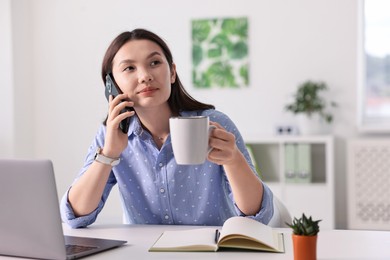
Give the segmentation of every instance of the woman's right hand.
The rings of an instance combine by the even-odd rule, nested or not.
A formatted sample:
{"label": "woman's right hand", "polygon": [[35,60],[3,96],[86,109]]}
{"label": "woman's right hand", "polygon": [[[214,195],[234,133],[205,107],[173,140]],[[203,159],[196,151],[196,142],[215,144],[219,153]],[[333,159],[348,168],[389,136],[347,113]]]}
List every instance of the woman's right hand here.
{"label": "woman's right hand", "polygon": [[105,142],[102,153],[106,156],[112,158],[118,158],[122,152],[126,148],[128,141],[128,135],[122,132],[119,126],[120,122],[125,118],[133,116],[136,113],[133,111],[127,111],[121,114],[121,111],[127,107],[133,107],[134,102],[130,101],[126,101],[129,97],[125,94],[120,94],[115,97],[111,96],[109,98],[109,104],[108,115],[106,123],[106,131]]}

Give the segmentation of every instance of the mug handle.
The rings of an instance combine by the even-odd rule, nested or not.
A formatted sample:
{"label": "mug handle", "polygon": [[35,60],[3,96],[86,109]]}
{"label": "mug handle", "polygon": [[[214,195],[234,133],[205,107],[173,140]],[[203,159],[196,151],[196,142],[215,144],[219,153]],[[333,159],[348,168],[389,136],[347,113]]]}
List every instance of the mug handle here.
{"label": "mug handle", "polygon": [[[208,132],[210,138],[211,133],[213,129],[216,129],[216,126],[213,125],[209,125]],[[213,148],[209,146],[208,145],[207,155],[211,152]]]}

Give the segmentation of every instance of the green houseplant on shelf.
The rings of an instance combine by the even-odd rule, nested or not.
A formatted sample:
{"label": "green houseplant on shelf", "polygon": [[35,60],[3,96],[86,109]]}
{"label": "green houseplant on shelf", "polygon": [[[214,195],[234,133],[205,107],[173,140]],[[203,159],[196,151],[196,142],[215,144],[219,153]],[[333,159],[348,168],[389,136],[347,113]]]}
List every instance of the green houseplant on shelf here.
{"label": "green houseplant on shelf", "polygon": [[[329,125],[333,120],[333,116],[331,112],[330,113],[330,108],[337,106],[336,102],[332,101],[328,102],[324,97],[319,94],[329,89],[325,82],[319,81],[318,82],[314,81],[308,80],[299,85],[295,94],[294,95],[294,100],[290,103],[285,106],[285,110],[289,111],[296,115],[303,115],[305,119],[309,119],[310,122],[306,122],[313,127],[313,119],[317,116],[318,120],[319,124],[321,120]],[[300,128],[301,132],[305,133],[311,131],[304,131],[304,123],[300,122]],[[320,130],[316,130],[317,132]]]}
{"label": "green houseplant on shelf", "polygon": [[292,230],[293,234],[292,235],[294,255],[295,260],[316,260],[317,237],[319,230],[319,222],[322,220],[313,220],[311,216],[308,218],[303,214],[299,219],[295,218],[293,219],[292,223],[286,223]]}

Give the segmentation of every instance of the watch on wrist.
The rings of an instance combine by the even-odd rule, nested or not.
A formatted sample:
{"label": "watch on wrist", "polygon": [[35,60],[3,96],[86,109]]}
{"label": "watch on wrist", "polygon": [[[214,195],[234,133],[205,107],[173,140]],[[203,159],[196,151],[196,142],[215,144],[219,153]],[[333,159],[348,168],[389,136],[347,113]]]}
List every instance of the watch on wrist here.
{"label": "watch on wrist", "polygon": [[114,166],[118,165],[120,161],[120,158],[111,158],[106,156],[102,154],[102,148],[98,147],[98,148],[95,154],[94,160],[107,165]]}

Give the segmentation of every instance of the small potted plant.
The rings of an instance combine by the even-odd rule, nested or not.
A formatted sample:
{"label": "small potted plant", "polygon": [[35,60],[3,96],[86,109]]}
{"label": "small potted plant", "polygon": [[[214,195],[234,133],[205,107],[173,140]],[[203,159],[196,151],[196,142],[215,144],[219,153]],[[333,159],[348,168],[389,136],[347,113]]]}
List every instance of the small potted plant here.
{"label": "small potted plant", "polygon": [[322,220],[312,220],[311,215],[308,219],[303,213],[300,219],[294,218],[292,223],[285,223],[293,230],[292,238],[293,242],[294,258],[296,260],[316,260],[317,235],[319,231],[319,222]]}
{"label": "small potted plant", "polygon": [[[286,105],[285,108],[287,111],[291,112],[296,115],[304,115],[306,119],[311,119],[316,116],[321,120],[327,123],[331,123],[333,120],[333,116],[328,109],[331,107],[335,107],[337,106],[336,102],[331,101],[327,102],[324,97],[320,96],[320,92],[328,90],[328,87],[326,83],[320,81],[318,82],[308,80],[299,85],[297,91],[294,95],[294,101]],[[313,126],[313,121],[306,124]],[[301,124],[301,128],[304,127],[302,122]],[[305,132],[301,129],[301,132]]]}

